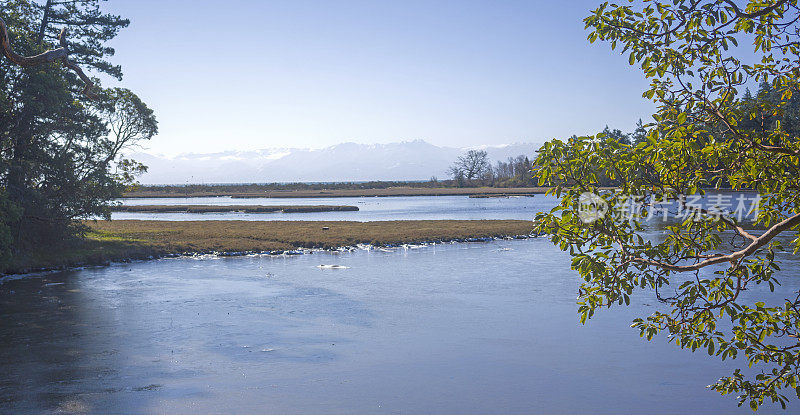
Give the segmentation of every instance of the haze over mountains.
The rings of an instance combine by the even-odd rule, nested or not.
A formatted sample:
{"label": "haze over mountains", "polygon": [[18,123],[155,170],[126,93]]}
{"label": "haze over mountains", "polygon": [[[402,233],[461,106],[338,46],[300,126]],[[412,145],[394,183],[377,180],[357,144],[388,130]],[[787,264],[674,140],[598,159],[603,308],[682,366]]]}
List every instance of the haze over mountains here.
{"label": "haze over mountains", "polygon": [[[427,180],[434,176],[443,179],[447,178],[447,169],[460,154],[471,148],[440,147],[421,140],[383,144],[370,144],[344,143],[321,149],[276,148],[253,151],[230,151],[206,154],[186,153],[171,157],[143,152],[130,154],[130,157],[148,166],[150,170],[139,179],[142,184],[244,183],[392,180]],[[492,162],[522,155],[533,157],[542,143],[518,143],[498,146],[484,146],[479,148],[487,151]]]}

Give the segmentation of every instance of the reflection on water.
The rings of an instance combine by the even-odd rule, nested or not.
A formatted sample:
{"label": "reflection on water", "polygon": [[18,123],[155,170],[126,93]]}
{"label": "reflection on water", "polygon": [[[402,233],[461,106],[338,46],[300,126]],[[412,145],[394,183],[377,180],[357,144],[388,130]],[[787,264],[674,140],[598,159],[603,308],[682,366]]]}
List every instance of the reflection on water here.
{"label": "reflection on water", "polygon": [[[629,325],[633,317],[652,311],[652,298],[635,298],[631,307],[602,312],[586,326],[578,325],[574,301],[578,282],[568,267],[569,259],[544,239],[480,244],[450,244],[414,250],[377,251],[340,254],[318,253],[296,257],[262,257],[211,259],[172,259],[28,277],[0,283],[0,412],[17,413],[52,411],[106,413],[583,413],[620,414],[749,413],[749,409],[736,409],[735,402],[703,388],[732,369],[732,363],[677,349],[662,340],[645,343]],[[787,278],[780,290],[797,291],[800,282]],[[350,267],[345,269],[319,269],[322,263]],[[746,293],[753,298],[763,294],[761,286]],[[784,413],[768,406],[761,413]]]}
{"label": "reflection on water", "polygon": [[347,205],[360,207],[358,212],[324,212],[283,214],[279,213],[248,214],[232,212],[195,214],[179,213],[159,213],[155,214],[123,212],[114,212],[111,219],[193,220],[303,220],[368,221],[457,219],[461,220],[506,219],[532,220],[537,212],[548,210],[557,204],[555,198],[537,194],[535,197],[483,198],[471,198],[464,196],[375,197],[321,198],[301,198],[295,199],[279,198],[233,199],[229,197],[197,198],[127,199],[120,201],[126,205],[292,205]]}

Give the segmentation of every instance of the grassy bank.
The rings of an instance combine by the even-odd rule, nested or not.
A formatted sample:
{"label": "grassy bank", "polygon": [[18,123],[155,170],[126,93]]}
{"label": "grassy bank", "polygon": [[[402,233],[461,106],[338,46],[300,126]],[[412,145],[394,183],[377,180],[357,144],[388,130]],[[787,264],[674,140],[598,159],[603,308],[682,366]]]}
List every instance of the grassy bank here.
{"label": "grassy bank", "polygon": [[222,206],[200,205],[138,205],[134,206],[116,206],[111,208],[112,211],[119,212],[162,213],[214,213],[231,212],[254,213],[299,213],[322,212],[351,211],[358,211],[359,207],[353,206],[327,205],[301,206],[275,206],[253,205],[234,205]]}
{"label": "grassy bank", "polygon": [[192,188],[180,191],[173,187],[166,189],[156,189],[144,188],[124,194],[125,198],[174,198],[197,197],[212,197],[229,196],[235,198],[313,198],[336,197],[380,197],[403,196],[447,196],[458,195],[462,196],[483,195],[531,195],[544,193],[548,188],[494,188],[490,187],[474,188],[429,188],[399,187],[368,189],[275,190],[251,191],[237,191],[235,187],[223,187],[219,189],[207,188],[196,189]]}
{"label": "grassy bank", "polygon": [[507,220],[468,221],[464,220],[363,222],[316,221],[312,222],[290,221],[151,221],[120,220],[116,221],[86,222],[90,230],[85,239],[59,247],[49,247],[39,252],[17,257],[1,272],[11,273],[108,262],[180,254],[217,252],[221,253],[285,251],[299,247],[314,248],[333,248],[363,243],[385,245],[507,236],[528,235],[532,229],[531,221]]}

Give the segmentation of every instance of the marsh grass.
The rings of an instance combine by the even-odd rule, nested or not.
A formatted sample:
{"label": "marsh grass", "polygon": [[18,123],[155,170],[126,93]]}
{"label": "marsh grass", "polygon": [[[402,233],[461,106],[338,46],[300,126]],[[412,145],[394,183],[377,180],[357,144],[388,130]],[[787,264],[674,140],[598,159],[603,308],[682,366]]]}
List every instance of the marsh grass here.
{"label": "marsh grass", "polygon": [[115,220],[111,221],[86,221],[86,237],[64,243],[60,246],[50,246],[28,254],[15,256],[10,264],[3,268],[2,273],[15,273],[84,265],[95,265],[116,261],[154,258],[167,255],[201,253],[263,252],[292,250],[299,247],[327,249],[364,243],[383,246],[396,244],[461,240],[479,238],[528,235],[534,229],[531,221],[509,220],[452,220],[364,222],[318,221],[162,221]]}

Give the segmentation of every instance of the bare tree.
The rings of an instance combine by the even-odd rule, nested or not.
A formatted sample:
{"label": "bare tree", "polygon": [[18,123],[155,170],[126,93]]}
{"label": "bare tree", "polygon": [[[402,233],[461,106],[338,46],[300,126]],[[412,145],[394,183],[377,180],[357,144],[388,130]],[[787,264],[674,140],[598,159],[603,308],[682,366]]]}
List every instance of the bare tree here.
{"label": "bare tree", "polygon": [[107,102],[104,108],[104,119],[108,120],[108,124],[111,134],[106,144],[106,150],[107,156],[102,163],[107,164],[116,159],[119,152],[143,140],[148,140],[158,133],[158,124],[153,112],[141,99],[128,89],[120,88],[115,88],[104,92],[107,97]]}
{"label": "bare tree", "polygon": [[487,152],[482,150],[471,150],[458,158],[448,171],[451,176],[456,180],[462,179],[469,183],[476,179],[483,178],[491,168]]}

